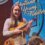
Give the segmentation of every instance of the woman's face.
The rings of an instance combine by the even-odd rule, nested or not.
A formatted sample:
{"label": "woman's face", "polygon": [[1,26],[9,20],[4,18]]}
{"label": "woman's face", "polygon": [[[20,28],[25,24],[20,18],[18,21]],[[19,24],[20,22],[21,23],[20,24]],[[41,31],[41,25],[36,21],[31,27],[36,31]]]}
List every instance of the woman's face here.
{"label": "woman's face", "polygon": [[21,12],[19,6],[18,5],[14,7],[13,10],[13,15],[17,18],[19,18]]}

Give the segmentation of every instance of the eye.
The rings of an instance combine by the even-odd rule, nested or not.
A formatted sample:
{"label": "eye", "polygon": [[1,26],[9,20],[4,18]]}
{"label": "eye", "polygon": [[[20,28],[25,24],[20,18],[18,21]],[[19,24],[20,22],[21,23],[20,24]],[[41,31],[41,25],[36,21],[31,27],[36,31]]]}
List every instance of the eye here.
{"label": "eye", "polygon": [[20,9],[15,9],[15,11],[20,11]]}
{"label": "eye", "polygon": [[14,10],[17,11],[17,9]]}

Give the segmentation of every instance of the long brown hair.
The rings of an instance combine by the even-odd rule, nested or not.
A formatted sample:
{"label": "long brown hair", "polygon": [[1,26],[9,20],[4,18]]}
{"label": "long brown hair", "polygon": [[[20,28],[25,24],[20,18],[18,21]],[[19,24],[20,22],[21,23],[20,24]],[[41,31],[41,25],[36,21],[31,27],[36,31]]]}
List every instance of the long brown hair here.
{"label": "long brown hair", "polygon": [[13,9],[15,6],[19,6],[20,10],[20,12],[21,12],[18,20],[21,21],[23,21],[22,16],[21,5],[20,7],[19,3],[16,2],[12,7],[11,10],[11,16],[9,17],[13,18],[14,17],[13,13]]}

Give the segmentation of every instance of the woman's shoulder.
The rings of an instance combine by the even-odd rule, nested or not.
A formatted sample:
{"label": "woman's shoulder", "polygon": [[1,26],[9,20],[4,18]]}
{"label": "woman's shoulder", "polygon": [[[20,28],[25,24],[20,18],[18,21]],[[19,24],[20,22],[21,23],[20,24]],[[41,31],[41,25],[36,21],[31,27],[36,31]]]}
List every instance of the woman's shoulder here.
{"label": "woman's shoulder", "polygon": [[6,20],[11,20],[11,18],[7,18]]}
{"label": "woman's shoulder", "polygon": [[11,18],[7,18],[5,21],[6,23],[7,21],[7,23],[11,21]]}

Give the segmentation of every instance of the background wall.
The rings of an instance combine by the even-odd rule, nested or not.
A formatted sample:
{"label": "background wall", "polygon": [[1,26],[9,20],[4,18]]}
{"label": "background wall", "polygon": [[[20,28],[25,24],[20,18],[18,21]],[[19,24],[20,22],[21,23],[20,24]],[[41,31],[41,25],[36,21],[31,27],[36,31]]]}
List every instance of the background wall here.
{"label": "background wall", "polygon": [[[45,40],[45,14],[40,14],[37,16],[37,25],[31,28],[31,31],[29,36],[26,36],[26,39],[28,40],[29,39],[30,39],[29,36],[31,37],[34,34],[38,33],[39,30],[41,30],[40,34],[39,35],[42,39]],[[25,10],[27,6],[28,8],[32,6],[36,5],[39,11],[41,9],[41,10],[45,10],[45,0],[36,0],[36,3],[28,4],[26,6],[25,9],[23,8]],[[31,20],[32,18],[35,18],[35,16],[32,16],[30,14],[25,14],[25,12],[22,12],[22,16],[27,19],[27,21]],[[22,0],[13,0],[13,5],[15,2],[19,2],[20,3],[20,2],[23,3],[25,1],[26,2],[26,1],[28,2],[32,0],[24,0],[22,1]],[[37,4],[37,1],[38,1],[39,4]],[[33,24],[36,24],[35,22]],[[30,16],[29,16],[30,15]]]}
{"label": "background wall", "polygon": [[0,45],[4,44],[3,43],[3,36],[2,35],[3,27],[5,20],[5,19],[9,17],[10,11],[12,4],[12,0],[7,0],[9,1],[4,4],[0,5]]}

